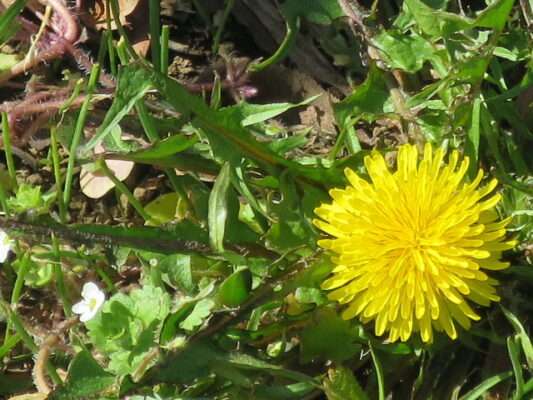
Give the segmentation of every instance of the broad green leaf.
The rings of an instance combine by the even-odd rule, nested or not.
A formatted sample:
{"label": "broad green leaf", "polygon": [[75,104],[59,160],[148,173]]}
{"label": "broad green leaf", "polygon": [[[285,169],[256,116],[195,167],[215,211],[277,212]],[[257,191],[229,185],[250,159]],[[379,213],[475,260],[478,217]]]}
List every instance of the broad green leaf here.
{"label": "broad green leaf", "polygon": [[180,324],[181,328],[189,331],[193,331],[198,327],[203,324],[204,320],[211,314],[212,310],[215,306],[215,302],[213,300],[206,298],[208,299],[203,299],[197,302],[190,314]]}
{"label": "broad green leaf", "polygon": [[224,247],[223,243],[227,217],[228,216],[227,201],[228,191],[230,187],[230,166],[227,162],[222,168],[215,182],[209,198],[209,211],[208,215],[209,227],[209,238],[212,249],[218,252],[224,252]]}
{"label": "broad green leaf", "polygon": [[291,0],[287,0],[282,6],[283,13],[288,17],[302,17],[312,22],[319,24],[330,24],[332,21],[345,15],[337,0],[315,0],[311,1]]}
{"label": "broad green leaf", "polygon": [[384,60],[388,63],[390,68],[403,70],[410,73],[414,73],[420,70],[426,61],[432,59],[435,50],[431,44],[424,38],[416,34],[406,35],[408,34],[396,31],[384,31],[373,39],[375,46],[379,49],[383,56]]}
{"label": "broad green leaf", "polygon": [[361,345],[356,343],[357,333],[349,321],[343,320],[332,308],[323,308],[316,311],[312,319],[313,322],[306,327],[302,332],[301,337],[301,360],[306,363],[316,359],[325,361],[330,360],[338,362],[346,360],[352,357],[361,350]]}
{"label": "broad green leaf", "polygon": [[350,369],[342,366],[337,366],[339,367],[328,369],[328,377],[323,381],[324,391],[328,400],[368,400],[368,398]]}
{"label": "broad green leaf", "polygon": [[237,166],[243,155],[259,164],[272,173],[278,173],[283,169],[289,169],[295,174],[316,182],[338,182],[339,171],[313,167],[306,167],[277,155],[264,144],[260,142],[247,130],[241,125],[241,121],[221,111],[217,111],[210,108],[197,96],[192,95],[181,85],[176,81],[158,73],[141,64],[133,64],[123,68],[122,73],[126,81],[132,81],[151,82],[159,91],[176,111],[188,115],[194,115],[192,125],[200,130],[206,135],[215,157]]}
{"label": "broad green leaf", "polygon": [[77,354],[72,361],[69,367],[67,380],[64,386],[60,386],[59,388],[49,395],[48,399],[53,400],[68,400],[93,397],[113,384],[115,380],[114,376],[103,369],[93,358],[90,353],[84,350]]}
{"label": "broad green leaf", "polygon": [[11,54],[0,53],[0,72],[8,70],[15,65],[20,61],[20,59],[17,55]]}
{"label": "broad green leaf", "polygon": [[238,113],[241,123],[244,127],[262,122],[275,117],[293,108],[299,107],[310,103],[317,99],[321,95],[315,95],[299,103],[294,104],[292,103],[282,103],[260,104],[241,103],[224,109],[221,111],[233,113]]}
{"label": "broad green leaf", "polygon": [[86,153],[93,148],[115,129],[120,122],[134,107],[138,100],[142,99],[147,92],[151,88],[152,84],[150,80],[146,80],[144,74],[129,70],[125,68],[119,73],[117,89],[114,96],[114,100],[106,115],[102,124],[94,136],[84,147],[82,152]]}
{"label": "broad green leaf", "polygon": [[502,30],[514,3],[514,0],[498,0],[493,2],[474,19],[443,11],[434,9],[426,4],[421,0],[405,0],[405,4],[413,16],[421,30],[425,33],[433,37],[445,36],[446,37],[455,32],[476,27],[491,28],[497,31]]}
{"label": "broad green leaf", "polygon": [[172,254],[173,255],[166,256],[161,259],[158,266],[161,270],[161,272],[168,275],[169,283],[173,287],[182,289],[187,293],[191,293],[195,287],[192,274],[192,268],[193,260],[200,257],[194,255]]}
{"label": "broad green leaf", "polygon": [[195,138],[188,137],[181,135],[174,135],[160,141],[148,148],[134,152],[131,152],[121,157],[121,159],[134,161],[140,163],[157,164],[158,160],[170,157],[189,148],[194,145],[197,141]]}
{"label": "broad green leaf", "polygon": [[236,307],[243,303],[248,298],[252,284],[252,275],[249,269],[240,269],[232,274],[221,283],[217,295],[217,300],[222,304],[229,307]]}
{"label": "broad green leaf", "polygon": [[393,111],[389,90],[386,84],[386,78],[383,72],[374,65],[372,65],[366,79],[362,84],[355,88],[352,94],[334,106],[335,115],[339,125],[345,127],[349,125],[349,119],[354,118],[359,118],[367,116],[374,118]]}
{"label": "broad green leaf", "polygon": [[141,288],[133,290],[129,294],[117,293],[105,302],[100,312],[86,323],[92,343],[104,354],[110,359],[108,369],[121,376],[128,374],[138,374],[145,371],[144,365],[151,364],[154,360],[150,358],[156,345],[157,332],[170,311],[170,296],[159,287],[146,285]]}
{"label": "broad green leaf", "polygon": [[16,18],[18,15],[24,8],[26,4],[27,0],[16,0],[5,10],[4,10],[0,16],[0,45],[5,43],[9,38],[15,34],[18,27],[18,23],[16,22]]}
{"label": "broad green leaf", "polygon": [[327,302],[327,298],[323,292],[323,291],[317,288],[311,287],[298,287],[294,294],[295,298],[299,303],[304,304],[315,304],[319,306]]}
{"label": "broad green leaf", "polygon": [[162,195],[153,200],[144,207],[144,210],[150,215],[151,219],[150,221],[155,225],[161,225],[176,220],[181,220],[184,218],[187,211],[186,204],[181,195],[175,192],[171,192]]}
{"label": "broad green leaf", "polygon": [[122,139],[122,130],[120,125],[115,125],[111,131],[102,141],[104,149],[109,152],[115,152],[128,153],[136,150],[139,148],[139,144],[135,142],[130,140],[126,140]]}

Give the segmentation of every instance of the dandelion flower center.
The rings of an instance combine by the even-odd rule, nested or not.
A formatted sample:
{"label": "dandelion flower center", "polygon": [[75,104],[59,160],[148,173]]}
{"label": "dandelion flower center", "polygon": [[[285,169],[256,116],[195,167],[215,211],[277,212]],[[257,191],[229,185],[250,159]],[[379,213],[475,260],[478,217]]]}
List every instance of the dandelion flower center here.
{"label": "dandelion flower center", "polygon": [[484,173],[481,169],[472,182],[463,182],[469,164],[468,157],[459,163],[459,152],[452,152],[447,163],[443,162],[445,154],[442,148],[434,152],[428,143],[420,163],[416,146],[402,145],[398,151],[397,172],[390,172],[382,156],[376,152],[365,158],[365,166],[372,182],[365,181],[349,168],[345,172],[350,185],[343,189],[331,189],[332,204],[323,204],[314,211],[318,217],[313,223],[333,238],[318,241],[320,246],[335,253],[333,275],[321,285],[329,292],[329,298],[347,306],[342,313],[345,319],[358,317],[364,322],[375,321],[375,334],[381,335],[388,330],[390,341],[407,340],[413,332],[419,332],[424,343],[432,340],[433,328],[444,331],[454,340],[457,336],[455,322],[468,330],[471,321],[481,319],[468,303],[472,302],[485,306],[499,300],[494,286],[498,283],[483,271],[505,269],[509,264],[499,261],[502,251],[514,247],[515,241],[505,241],[505,227],[511,219],[499,220],[494,208],[500,199],[500,194],[492,194],[498,182],[494,180],[479,188]]}

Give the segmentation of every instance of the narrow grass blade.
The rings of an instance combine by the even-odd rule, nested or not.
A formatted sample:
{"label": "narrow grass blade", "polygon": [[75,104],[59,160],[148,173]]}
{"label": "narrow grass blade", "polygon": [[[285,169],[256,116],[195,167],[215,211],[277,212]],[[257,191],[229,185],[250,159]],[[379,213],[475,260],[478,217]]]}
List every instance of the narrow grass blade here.
{"label": "narrow grass blade", "polygon": [[459,400],[477,400],[490,389],[498,384],[503,381],[509,378],[513,375],[512,371],[508,371],[503,373],[498,374],[486,379],[480,384],[460,398]]}

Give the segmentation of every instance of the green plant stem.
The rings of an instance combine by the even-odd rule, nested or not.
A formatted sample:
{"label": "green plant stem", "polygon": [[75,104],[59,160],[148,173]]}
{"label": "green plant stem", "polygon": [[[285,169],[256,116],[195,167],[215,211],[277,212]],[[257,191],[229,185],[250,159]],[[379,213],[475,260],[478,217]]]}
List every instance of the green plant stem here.
{"label": "green plant stem", "polygon": [[8,171],[9,176],[12,184],[14,188],[17,188],[16,173],[13,157],[11,145],[11,136],[7,113],[2,111],[2,129],[3,143]]}
{"label": "green plant stem", "polygon": [[286,28],[287,26],[287,32],[284,39],[278,48],[272,56],[260,63],[250,66],[250,71],[257,72],[263,70],[276,63],[282,60],[286,57],[296,38],[296,35],[299,30],[300,22],[300,18],[295,18],[295,19],[287,21]]}
{"label": "green plant stem", "polygon": [[[160,136],[154,123],[153,119],[149,113],[143,100],[141,98],[136,104],[136,109],[138,113],[139,118],[147,136],[151,143],[155,143],[156,141],[160,140]],[[164,170],[175,192],[179,194],[182,199],[186,202],[188,207],[192,206],[189,204],[187,195],[180,184],[175,172],[172,168],[165,168]]]}
{"label": "green plant stem", "polygon": [[71,304],[68,297],[64,281],[63,271],[61,265],[61,254],[57,237],[53,236],[52,239],[52,246],[54,254],[55,261],[54,268],[54,272],[56,287],[60,298],[63,305],[64,312],[67,317],[72,317],[71,308]]}
{"label": "green plant stem", "polygon": [[7,196],[4,188],[1,182],[0,183],[0,204],[4,213],[4,214],[9,215],[9,213],[7,201]]}
{"label": "green plant stem", "polygon": [[56,190],[57,193],[56,198],[58,204],[60,221],[64,224],[67,220],[67,210],[64,202],[62,186],[62,181],[61,176],[59,155],[57,139],[57,134],[56,127],[52,127],[50,131],[51,151]]}
{"label": "green plant stem", "polygon": [[160,28],[160,1],[149,1],[149,17],[150,39],[150,44],[152,60],[152,63],[155,70],[161,70],[161,57]]}
{"label": "green plant stem", "polygon": [[133,195],[123,182],[121,182],[109,168],[103,159],[99,158],[96,162],[99,169],[112,181],[115,186],[128,200],[133,207],[138,213],[145,221],[149,221],[151,219],[150,215],[146,212],[140,203]]}
{"label": "green plant stem", "polygon": [[74,167],[76,159],[76,153],[80,143],[88,111],[90,105],[90,101],[99,77],[100,68],[99,64],[94,64],[90,74],[86,97],[83,102],[80,111],[76,124],[70,148],[65,181],[64,200],[65,206],[68,207],[71,198],[73,177],[74,173]]}
{"label": "green plant stem", "polygon": [[213,54],[218,54],[219,47],[221,38],[223,32],[228,18],[230,13],[234,6],[236,0],[226,0],[225,8],[219,26],[218,26],[214,36],[212,50]]}
{"label": "green plant stem", "polygon": [[107,0],[109,5],[111,6],[111,11],[118,31],[121,37],[121,40],[123,40],[127,51],[134,60],[138,60],[140,58],[133,47],[129,41],[128,37],[125,30],[120,21],[119,5],[117,0]]}
{"label": "green plant stem", "polygon": [[[26,252],[22,257],[19,270],[18,269],[17,275],[13,289],[11,297],[11,306],[15,306],[18,302],[21,294],[24,283],[25,276],[29,268],[29,263],[30,253]],[[6,328],[4,340],[5,342],[9,339],[12,326],[11,320],[9,320]]]}
{"label": "green plant stem", "polygon": [[10,352],[12,348],[16,346],[22,339],[19,333],[16,333],[16,334],[12,336],[0,346],[0,360],[4,358],[4,356]]}
{"label": "green plant stem", "polygon": [[81,78],[77,80],[71,95],[70,96],[61,106],[58,111],[59,114],[62,114],[67,111],[70,106],[74,100],[78,97],[81,91],[84,80]]}
{"label": "green plant stem", "polygon": [[170,28],[167,24],[162,27],[161,38],[161,51],[160,55],[161,57],[160,66],[160,70],[163,75],[168,75],[169,55],[169,44]]}

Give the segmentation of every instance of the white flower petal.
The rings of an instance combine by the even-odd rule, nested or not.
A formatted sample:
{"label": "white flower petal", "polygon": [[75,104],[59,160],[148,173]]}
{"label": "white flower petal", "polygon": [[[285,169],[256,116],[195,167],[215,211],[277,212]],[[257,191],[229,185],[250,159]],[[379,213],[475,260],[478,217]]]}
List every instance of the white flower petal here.
{"label": "white flower petal", "polygon": [[82,322],[86,322],[93,318],[95,315],[97,310],[93,311],[94,310],[88,310],[87,312],[83,313],[80,317],[80,321]]}
{"label": "white flower petal", "polygon": [[84,301],[81,301],[72,306],[72,312],[76,314],[82,314],[86,313],[90,311],[90,308],[88,304]]}
{"label": "white flower petal", "polygon": [[87,300],[93,297],[94,297],[94,293],[96,293],[100,292],[100,290],[96,284],[92,282],[88,282],[86,283],[85,283],[82,289],[82,293],[81,294],[84,299]]}

